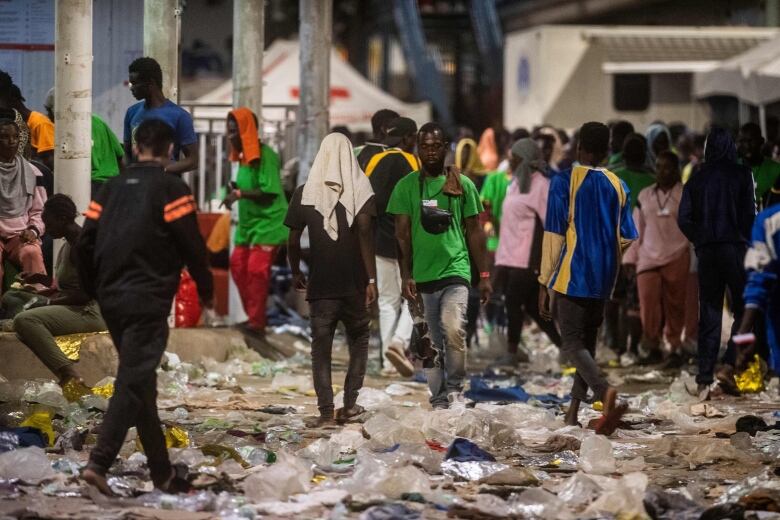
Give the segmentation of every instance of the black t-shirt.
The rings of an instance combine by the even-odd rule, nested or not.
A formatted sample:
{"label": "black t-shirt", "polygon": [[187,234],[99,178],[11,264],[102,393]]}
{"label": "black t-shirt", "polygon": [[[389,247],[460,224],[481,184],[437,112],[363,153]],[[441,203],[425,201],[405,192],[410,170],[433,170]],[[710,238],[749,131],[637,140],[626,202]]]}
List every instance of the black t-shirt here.
{"label": "black t-shirt", "polygon": [[393,190],[400,179],[415,169],[400,151],[391,150],[383,153],[384,155],[370,172],[366,171],[375,194],[377,217],[375,230],[376,254],[383,257],[395,259],[398,257],[398,251],[395,230],[394,215],[386,214],[386,208]]}
{"label": "black t-shirt", "polygon": [[[359,244],[357,227],[354,221],[352,228],[348,226],[345,208],[339,203],[336,207],[339,232],[337,241],[333,241],[324,230],[322,215],[311,206],[305,206],[301,204],[303,185],[296,189],[290,202],[287,215],[284,222],[287,227],[297,230],[308,228],[310,247],[310,259],[307,295],[307,300],[343,298],[363,294],[368,281],[363,263]],[[374,199],[370,198],[358,213],[376,216]]]}
{"label": "black t-shirt", "polygon": [[373,156],[386,150],[388,148],[384,145],[379,143],[367,142],[360,150],[357,156],[357,160],[359,165],[361,169],[365,172],[367,166]]}

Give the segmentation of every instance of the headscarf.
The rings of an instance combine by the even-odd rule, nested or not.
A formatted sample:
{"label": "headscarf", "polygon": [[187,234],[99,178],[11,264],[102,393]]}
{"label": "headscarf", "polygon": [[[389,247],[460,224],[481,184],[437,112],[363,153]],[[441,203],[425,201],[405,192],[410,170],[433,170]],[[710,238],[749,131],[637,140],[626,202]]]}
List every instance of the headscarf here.
{"label": "headscarf", "polygon": [[654,141],[662,134],[666,134],[670,149],[673,145],[670,131],[666,125],[662,123],[654,123],[647,128],[645,136],[647,143],[647,164],[654,172],[657,156],[653,148]]}
{"label": "headscarf", "polygon": [[564,157],[565,152],[563,143],[558,132],[555,128],[548,126],[540,128],[539,133],[553,137],[554,143],[552,153],[550,159],[550,165],[553,169],[557,170]]}
{"label": "headscarf", "polygon": [[[462,138],[457,144],[455,154],[455,165],[463,174],[472,174],[480,176],[486,175],[487,171],[480,159],[478,152],[478,145],[473,139],[467,138]],[[463,155],[467,148],[469,149],[468,156],[468,160],[464,162]]]}
{"label": "headscarf", "polygon": [[254,113],[248,108],[242,106],[231,111],[230,114],[237,122],[242,147],[241,151],[235,150],[231,145],[229,160],[233,162],[239,162],[244,165],[249,165],[252,161],[260,159],[261,155],[261,149],[259,141],[258,129],[255,120]]}
{"label": "headscarf", "polygon": [[16,109],[0,109],[0,119],[8,119],[12,120],[16,123],[19,133],[19,146],[18,153],[27,159],[31,158],[30,137],[30,132],[29,128],[21,114]]}
{"label": "headscarf", "polygon": [[546,165],[543,160],[542,153],[540,148],[532,138],[524,138],[515,142],[511,149],[511,153],[522,160],[513,173],[519,185],[520,193],[528,193],[530,186],[532,174],[538,171],[544,171]]}
{"label": "headscarf", "polygon": [[36,183],[36,177],[32,165],[17,152],[12,162],[8,163],[0,162],[0,219],[7,219],[20,217],[27,212],[28,198],[34,194]]}
{"label": "headscarf", "polygon": [[732,136],[727,130],[719,127],[713,127],[707,136],[704,149],[704,163],[710,163],[722,160],[734,163],[737,161],[737,155],[736,146]]}
{"label": "headscarf", "polygon": [[494,130],[491,128],[487,128],[481,135],[477,151],[481,162],[487,170],[493,171],[497,169],[499,164],[499,157]]}
{"label": "headscarf", "polygon": [[334,241],[338,239],[338,226],[336,207],[339,202],[345,208],[348,225],[351,226],[355,217],[367,201],[374,195],[370,182],[361,169],[353,152],[349,139],[341,133],[331,133],[324,138],[313,163],[303,190],[301,204],[314,207],[323,217],[323,227],[330,238]]}

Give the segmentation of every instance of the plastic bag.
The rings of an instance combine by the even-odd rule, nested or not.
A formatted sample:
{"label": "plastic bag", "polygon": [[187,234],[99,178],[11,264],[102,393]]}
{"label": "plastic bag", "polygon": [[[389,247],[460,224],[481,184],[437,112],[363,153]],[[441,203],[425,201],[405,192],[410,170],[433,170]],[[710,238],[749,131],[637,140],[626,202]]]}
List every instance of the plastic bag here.
{"label": "plastic bag", "polygon": [[36,447],[28,447],[0,454],[0,479],[6,480],[17,479],[32,483],[36,483],[47,478],[53,477],[55,473],[52,468],[49,460],[43,449]]}
{"label": "plastic bag", "polygon": [[198,295],[196,283],[185,268],[181,274],[178,290],[175,299],[175,327],[179,328],[194,327],[198,326],[202,311]]}
{"label": "plastic bag", "polygon": [[279,373],[274,376],[271,385],[271,390],[281,393],[296,392],[301,393],[305,393],[313,389],[313,384],[311,376],[303,375],[298,375]]}
{"label": "plastic bag", "polygon": [[604,492],[586,509],[586,514],[599,513],[610,513],[627,515],[634,514],[644,514],[645,512],[643,501],[648,483],[648,476],[642,473],[631,473],[618,480],[609,480],[611,486],[604,489]]}
{"label": "plastic bag", "polygon": [[616,462],[613,453],[612,444],[606,437],[598,435],[592,435],[583,439],[580,450],[580,467],[584,472],[594,474],[604,474],[613,473],[616,469]]}
{"label": "plastic bag", "polygon": [[575,476],[567,480],[557,494],[559,498],[569,505],[576,507],[585,505],[590,503],[598,496],[601,491],[601,487],[592,479],[583,473],[579,471]]}
{"label": "plastic bag", "polygon": [[251,475],[244,481],[244,489],[248,498],[254,501],[260,502],[274,500],[286,500],[290,495],[307,492],[311,486],[310,482],[313,475],[310,464],[286,452],[280,452],[276,464],[266,467]]}

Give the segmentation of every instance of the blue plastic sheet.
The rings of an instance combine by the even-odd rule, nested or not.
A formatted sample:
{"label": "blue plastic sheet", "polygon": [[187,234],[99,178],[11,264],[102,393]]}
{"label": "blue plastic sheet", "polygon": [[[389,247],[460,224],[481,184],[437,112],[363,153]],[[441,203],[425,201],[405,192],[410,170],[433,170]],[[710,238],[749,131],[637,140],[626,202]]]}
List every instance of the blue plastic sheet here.
{"label": "blue plastic sheet", "polygon": [[517,385],[506,387],[497,386],[484,378],[480,377],[472,377],[470,381],[470,389],[465,392],[465,397],[473,401],[480,402],[506,402],[510,401],[521,402],[526,402],[532,399],[548,404],[560,404],[565,402],[569,399],[562,399],[552,394],[544,394],[536,395],[528,394],[521,386]]}
{"label": "blue plastic sheet", "polygon": [[453,460],[457,462],[467,462],[496,461],[495,457],[467,439],[461,438],[456,438],[450,446],[445,456],[445,460]]}

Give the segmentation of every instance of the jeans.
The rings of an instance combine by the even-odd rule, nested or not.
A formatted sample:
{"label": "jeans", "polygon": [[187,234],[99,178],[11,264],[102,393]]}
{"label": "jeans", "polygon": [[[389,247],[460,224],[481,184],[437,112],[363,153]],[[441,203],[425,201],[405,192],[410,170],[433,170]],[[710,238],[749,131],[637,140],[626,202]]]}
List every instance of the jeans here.
{"label": "jeans", "polygon": [[604,316],[605,300],[599,299],[573,297],[557,293],[555,297],[557,301],[557,320],[559,324],[562,341],[561,349],[567,360],[575,366],[576,371],[571,392],[571,398],[587,402],[588,398],[587,392],[589,387],[593,392],[593,400],[602,400],[604,393],[609,386],[594,359],[599,328]]}
{"label": "jeans", "polygon": [[271,267],[275,258],[278,246],[255,245],[253,246],[236,246],[230,259],[230,271],[239,292],[244,309],[248,317],[250,327],[260,331],[264,330],[267,322],[266,309],[271,277]]}
{"label": "jeans", "polygon": [[167,315],[139,314],[131,309],[108,308],[104,305],[101,309],[119,356],[119,364],[114,385],[115,389],[103,421],[97,444],[90,454],[89,468],[105,475],[113,463],[123,444],[130,427],[135,426],[147,458],[152,480],[158,488],[171,477],[171,466],[157,409],[157,376],[156,371],[166,347],[169,333]]}
{"label": "jeans", "polygon": [[[711,384],[714,380],[714,371],[720,347],[721,338],[723,303],[726,289],[729,291],[732,311],[734,316],[731,337],[738,331],[741,322],[744,306],[743,293],[746,282],[746,276],[744,268],[744,258],[746,251],[746,245],[722,243],[703,246],[697,249],[699,282],[699,317],[698,352],[699,372],[696,379],[698,384]],[[734,366],[736,353],[734,344],[730,339],[722,362]]]}
{"label": "jeans", "polygon": [[13,323],[15,332],[19,338],[53,373],[57,374],[63,368],[74,363],[66,357],[55,342],[55,336],[79,333],[97,332],[107,330],[97,305],[94,302],[86,306],[75,306],[53,305],[34,308],[22,312],[16,315]]}
{"label": "jeans", "polygon": [[503,266],[497,266],[495,286],[501,288],[505,298],[507,313],[507,338],[510,353],[515,354],[521,339],[521,335],[525,314],[532,318],[542,330],[556,346],[561,346],[561,337],[554,322],[541,319],[538,308],[538,302],[539,284],[536,275],[533,270]]}
{"label": "jeans", "polygon": [[437,353],[433,368],[425,369],[431,395],[430,402],[435,408],[448,405],[448,394],[462,392],[466,373],[465,319],[469,288],[463,285],[450,285],[436,292],[422,294],[425,316],[429,329],[433,346]]}
{"label": "jeans", "polygon": [[379,322],[382,346],[386,350],[393,341],[401,343],[405,349],[408,345],[412,334],[413,322],[409,311],[402,297],[402,282],[397,260],[376,255],[377,279],[379,315]]}
{"label": "jeans", "polygon": [[334,334],[339,321],[343,322],[346,332],[350,358],[344,386],[344,408],[350,408],[356,404],[359,391],[362,387],[367,363],[369,332],[369,317],[364,294],[338,299],[317,299],[310,301],[310,317],[312,333],[312,365],[313,381],[318,403],[318,408],[322,416],[332,416],[334,411],[333,394],[331,374],[331,359]]}

